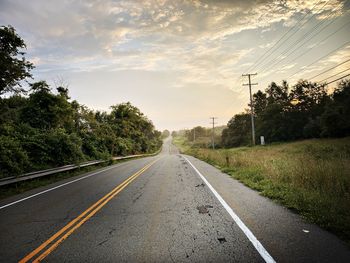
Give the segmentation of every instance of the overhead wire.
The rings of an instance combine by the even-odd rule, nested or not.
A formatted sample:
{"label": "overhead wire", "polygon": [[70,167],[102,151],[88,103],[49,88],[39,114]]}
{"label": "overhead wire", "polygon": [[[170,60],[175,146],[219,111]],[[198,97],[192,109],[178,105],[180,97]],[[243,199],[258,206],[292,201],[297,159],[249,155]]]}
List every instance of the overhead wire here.
{"label": "overhead wire", "polygon": [[337,79],[324,84],[324,85],[328,85],[337,81],[345,78],[349,76],[350,76],[350,73]]}
{"label": "overhead wire", "polygon": [[316,81],[319,83],[323,82],[334,77],[343,73],[350,70],[350,68],[346,69],[331,76],[324,79],[320,81]]}
{"label": "overhead wire", "polygon": [[[286,36],[298,26],[300,22],[304,20],[309,13],[314,10],[314,8],[323,0],[319,0],[301,19],[299,19],[297,23],[286,32],[278,41],[261,56],[260,55],[259,59],[247,70],[250,71],[257,67],[264,59],[263,58],[271,51],[277,46],[276,50],[286,41],[290,38],[290,37],[285,40],[280,44],[279,44],[285,36]],[[313,16],[306,21],[307,23]],[[299,30],[299,28],[297,31],[293,33],[293,35]],[[306,23],[304,23],[300,26],[302,26]],[[271,55],[273,53],[272,51]],[[263,60],[261,60],[262,58]],[[327,2],[328,4],[328,1]]]}
{"label": "overhead wire", "polygon": [[[341,30],[350,23],[350,21],[348,21],[335,31],[328,35],[324,38],[322,40],[318,41],[318,46],[321,43],[325,42],[327,40],[335,34]],[[293,59],[287,62],[290,64],[292,63],[310,51],[311,48],[308,49],[301,53]],[[278,72],[280,72],[287,63],[285,63]],[[262,72],[267,72],[269,68],[264,71]],[[274,65],[273,66],[279,65],[278,64],[278,63]],[[263,78],[264,79],[267,77]]]}
{"label": "overhead wire", "polygon": [[[284,52],[274,59],[269,62],[273,64],[271,64],[265,68],[264,68],[262,72],[266,72],[273,67],[277,65],[289,57],[297,51],[303,46],[309,43],[307,42],[319,35],[320,31],[321,32],[331,25],[339,19],[342,17],[338,17],[337,19],[330,21],[324,26],[317,31],[314,31],[317,27],[323,24],[326,20],[324,20],[318,23],[315,27],[311,29],[298,39],[286,48]],[[336,33],[343,29],[346,25],[350,23],[350,21],[349,21],[335,31],[333,32],[325,38],[320,41],[318,41],[318,43],[322,43],[324,41],[328,39]],[[289,62],[290,63],[301,57],[303,54],[307,53],[307,52],[310,48]],[[331,13],[324,19],[326,19],[332,15],[332,13]],[[309,36],[305,38],[304,38],[307,34]],[[284,57],[282,56],[286,54],[288,54]],[[280,61],[278,59],[281,57]]]}
{"label": "overhead wire", "polygon": [[288,77],[290,78],[294,76],[304,70],[304,69],[309,67],[313,65],[321,60],[325,58],[336,51],[337,51],[345,46],[350,43],[350,40],[344,43],[340,46],[333,50],[329,52],[325,55],[319,58],[306,66],[302,67],[302,68],[291,75]]}
{"label": "overhead wire", "polygon": [[347,60],[336,65],[316,75],[308,79],[311,80],[319,76],[324,74],[325,73],[329,72],[329,71],[342,65],[350,61],[350,59]]}
{"label": "overhead wire", "polygon": [[[331,0],[329,0],[324,3],[316,12],[304,22],[299,26],[299,28],[290,35],[281,43],[280,44],[275,50],[275,51],[270,54],[270,55],[265,58],[261,61],[262,62],[257,63],[261,65],[256,65],[254,68],[257,70],[266,64],[264,61],[270,57],[271,57],[274,52],[278,52],[276,51],[287,41],[303,28],[303,26],[307,23],[313,18],[320,12],[322,12],[324,8]],[[320,1],[310,10],[310,12],[317,6]],[[262,63],[263,61],[263,64],[260,63]]]}

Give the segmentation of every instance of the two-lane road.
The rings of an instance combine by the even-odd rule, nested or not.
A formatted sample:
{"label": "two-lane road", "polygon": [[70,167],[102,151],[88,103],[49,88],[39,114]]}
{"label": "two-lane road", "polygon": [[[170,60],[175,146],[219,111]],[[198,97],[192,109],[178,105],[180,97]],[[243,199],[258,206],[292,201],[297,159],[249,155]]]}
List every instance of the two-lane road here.
{"label": "two-lane road", "polygon": [[[213,167],[192,157],[179,155],[170,140],[166,140],[161,155],[129,161],[35,190],[0,202],[0,262],[37,262],[41,260],[51,262],[260,262],[268,261],[289,262],[350,262],[350,253],[347,247],[337,238],[313,225],[306,224],[296,215],[266,199],[220,172]],[[307,228],[309,233],[302,232]]]}

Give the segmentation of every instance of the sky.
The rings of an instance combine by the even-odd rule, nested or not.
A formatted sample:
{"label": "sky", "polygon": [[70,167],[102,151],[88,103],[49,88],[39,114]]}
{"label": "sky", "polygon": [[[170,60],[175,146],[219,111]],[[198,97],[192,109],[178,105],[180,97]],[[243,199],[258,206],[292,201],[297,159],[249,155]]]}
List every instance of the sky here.
{"label": "sky", "polygon": [[[58,1],[36,0],[0,0],[0,25],[12,25],[27,44],[26,57],[37,66],[32,72],[35,80],[45,80],[54,87],[58,82],[68,85],[71,98],[93,109],[109,111],[111,105],[129,101],[153,121],[158,130],[176,130],[198,126],[210,126],[210,117],[217,117],[217,125],[225,125],[234,114],[244,111],[249,101],[249,91],[247,86],[241,86],[248,81],[242,74],[257,73],[251,80],[256,84],[251,90],[265,90],[272,81],[279,83],[284,80],[293,85],[300,79],[329,82],[349,73],[350,63],[339,64],[350,58],[350,0],[293,0],[289,1],[249,0],[184,0],[180,1],[154,0],[135,1],[97,0],[62,0]],[[318,76],[322,72],[336,66],[336,68]]]}

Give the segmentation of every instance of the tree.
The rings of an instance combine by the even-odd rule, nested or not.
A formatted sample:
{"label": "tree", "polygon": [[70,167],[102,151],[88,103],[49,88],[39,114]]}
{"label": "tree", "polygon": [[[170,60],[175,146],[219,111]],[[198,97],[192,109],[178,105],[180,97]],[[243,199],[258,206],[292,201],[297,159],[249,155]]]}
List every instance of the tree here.
{"label": "tree", "polygon": [[324,112],[320,117],[321,127],[321,137],[341,137],[350,135],[350,80],[344,80],[339,84],[337,89],[333,92],[332,100],[328,103]]}
{"label": "tree", "polygon": [[329,98],[326,92],[325,86],[310,82],[305,80],[301,80],[293,87],[289,96],[290,96],[291,105],[288,110],[288,118],[290,122],[289,128],[290,132],[290,139],[311,138],[320,137],[320,133],[321,133],[319,116],[323,113],[326,104]]}
{"label": "tree", "polygon": [[152,122],[136,107],[127,102],[128,103],[124,103],[112,106],[112,111],[110,115],[109,122],[118,137],[127,139],[131,142],[129,144],[124,140],[117,140],[122,142],[119,147],[115,147],[122,149],[126,145],[131,145],[128,153],[150,152],[154,151],[160,147],[162,143],[160,139],[161,133],[155,130]]}
{"label": "tree", "polygon": [[12,138],[9,136],[4,136],[0,135],[0,178],[15,174],[19,174],[23,172],[29,164],[27,153],[23,149],[20,142],[14,138]]}
{"label": "tree", "polygon": [[260,115],[266,110],[267,104],[267,97],[266,93],[263,92],[259,90],[257,93],[253,94],[254,110],[255,115],[259,116]]}
{"label": "tree", "polygon": [[39,81],[29,84],[28,96],[23,96],[20,84],[26,77],[31,77],[29,70],[34,66],[25,60],[24,53],[18,50],[25,47],[23,40],[17,35],[12,27],[1,27],[0,32],[0,95],[7,92],[17,92],[0,99],[0,177],[12,176],[31,171],[40,170],[52,167],[79,162],[85,160],[107,159],[115,155],[124,155],[136,153],[153,153],[161,147],[161,133],[155,130],[153,123],[137,108],[129,103],[124,103],[113,106],[111,113],[94,111],[75,101],[70,102],[68,87],[62,78],[55,81],[57,92],[53,92],[49,85],[44,81]]}
{"label": "tree", "polygon": [[21,81],[32,77],[30,71],[34,68],[33,64],[28,61],[24,58],[25,53],[19,50],[26,47],[24,41],[21,37],[17,35],[14,28],[10,26],[2,26],[0,29],[0,95],[9,92],[20,92],[24,91],[21,87]]}
{"label": "tree", "polygon": [[271,83],[265,91],[266,93],[259,91],[253,95],[255,100],[255,104],[256,108],[255,112],[257,116],[256,119],[256,133],[257,137],[264,136],[269,142],[282,140],[286,140],[289,136],[288,125],[288,110],[291,104],[289,98],[288,93],[289,87],[287,82],[283,80],[282,85],[278,85],[274,82]]}
{"label": "tree", "polygon": [[30,124],[34,128],[45,129],[60,128],[64,128],[69,130],[73,130],[73,110],[70,103],[67,101],[67,97],[60,94],[56,95],[52,93],[48,84],[44,81],[40,81],[30,85],[33,91],[29,96],[28,104],[23,108],[21,117],[23,121]]}
{"label": "tree", "polygon": [[223,146],[228,147],[235,147],[245,145],[249,145],[251,136],[251,125],[250,114],[246,113],[239,113],[241,114],[237,114],[228,122],[227,126],[228,127],[223,130],[222,135],[222,142]]}
{"label": "tree", "polygon": [[288,85],[286,81],[283,81],[281,86],[278,85],[274,82],[271,83],[266,90],[267,96],[268,94],[267,98],[268,104],[275,104],[275,103],[285,106],[289,101],[288,91],[289,89]]}
{"label": "tree", "polygon": [[297,111],[310,114],[313,117],[320,115],[323,111],[324,105],[327,101],[329,97],[328,96],[324,85],[318,85],[317,83],[313,83],[306,81],[300,81],[292,88],[290,95],[290,100],[294,105],[293,109]]}
{"label": "tree", "polygon": [[168,130],[164,130],[162,133],[161,137],[164,139],[165,138],[169,137],[170,135],[170,131]]}
{"label": "tree", "polygon": [[205,137],[206,137],[207,133],[207,131],[204,127],[198,126],[188,131],[187,135],[187,139],[190,141],[194,141],[195,137],[198,141],[198,138]]}

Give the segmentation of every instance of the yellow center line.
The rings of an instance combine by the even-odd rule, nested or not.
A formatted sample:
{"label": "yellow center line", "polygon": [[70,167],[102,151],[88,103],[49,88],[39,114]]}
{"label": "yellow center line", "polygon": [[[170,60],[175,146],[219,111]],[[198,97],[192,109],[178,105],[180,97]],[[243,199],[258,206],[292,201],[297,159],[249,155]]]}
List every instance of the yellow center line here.
{"label": "yellow center line", "polygon": [[39,262],[54,250],[61,243],[77,229],[83,224],[97,212],[114,197],[120,192],[128,185],[140,175],[153,165],[153,164],[159,160],[159,158],[144,167],[124,181],[103,197],[94,204],[87,209],[77,217],[56,233],[37,248],[22,259],[18,263],[23,263],[27,262],[56,239],[60,236],[67,230],[71,228],[69,231],[58,240],[41,255],[36,259],[32,262]]}

